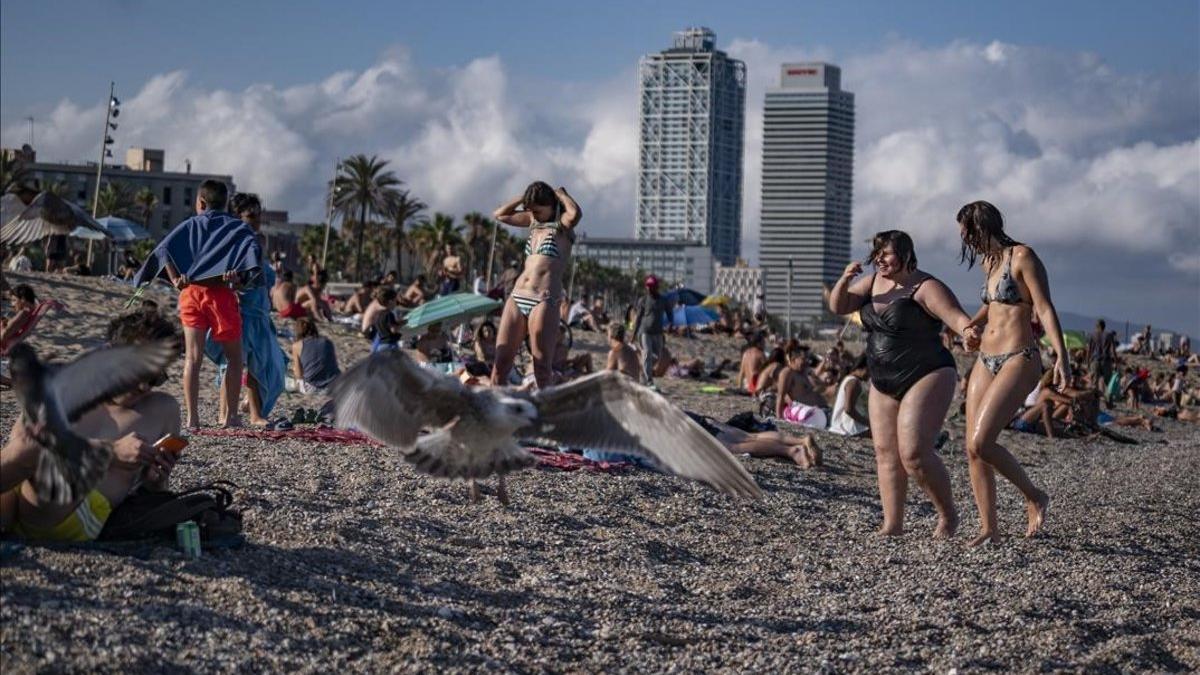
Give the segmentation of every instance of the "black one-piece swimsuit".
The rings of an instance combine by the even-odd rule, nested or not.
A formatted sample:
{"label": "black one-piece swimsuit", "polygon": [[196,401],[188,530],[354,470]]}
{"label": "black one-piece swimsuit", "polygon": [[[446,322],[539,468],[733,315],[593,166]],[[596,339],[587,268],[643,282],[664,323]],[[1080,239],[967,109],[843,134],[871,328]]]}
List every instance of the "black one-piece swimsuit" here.
{"label": "black one-piece swimsuit", "polygon": [[928,313],[912,296],[897,299],[880,311],[875,311],[872,293],[860,310],[860,318],[868,336],[866,353],[869,372],[873,386],[879,391],[899,401],[918,380],[934,371],[946,367],[957,368],[953,355],[941,343],[942,322]]}

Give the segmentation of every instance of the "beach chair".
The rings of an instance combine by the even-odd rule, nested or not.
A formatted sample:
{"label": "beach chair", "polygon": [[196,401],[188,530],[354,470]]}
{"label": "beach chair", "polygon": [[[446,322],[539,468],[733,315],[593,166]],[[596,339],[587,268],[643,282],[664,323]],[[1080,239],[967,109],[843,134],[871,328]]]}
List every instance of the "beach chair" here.
{"label": "beach chair", "polygon": [[59,301],[51,299],[42,301],[36,306],[23,326],[15,333],[7,338],[0,346],[0,356],[7,356],[13,347],[24,340],[34,329],[42,317],[51,309],[61,311],[67,308]]}
{"label": "beach chair", "polygon": [[[6,372],[8,367],[7,357],[12,348],[24,340],[33,330],[42,317],[51,309],[64,310],[66,306],[54,299],[39,302],[23,326],[15,333],[7,338],[0,346],[0,357],[4,357],[1,365]],[[11,380],[5,371],[0,373],[0,387],[7,388],[11,386]]]}

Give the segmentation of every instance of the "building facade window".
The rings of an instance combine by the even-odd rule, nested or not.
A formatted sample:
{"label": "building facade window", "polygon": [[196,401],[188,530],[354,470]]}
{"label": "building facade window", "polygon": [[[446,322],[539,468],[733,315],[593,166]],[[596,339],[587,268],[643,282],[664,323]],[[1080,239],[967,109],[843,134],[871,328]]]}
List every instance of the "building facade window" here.
{"label": "building facade window", "polygon": [[172,203],[172,188],[169,186],[164,186],[162,193],[162,204],[165,206],[170,206]]}

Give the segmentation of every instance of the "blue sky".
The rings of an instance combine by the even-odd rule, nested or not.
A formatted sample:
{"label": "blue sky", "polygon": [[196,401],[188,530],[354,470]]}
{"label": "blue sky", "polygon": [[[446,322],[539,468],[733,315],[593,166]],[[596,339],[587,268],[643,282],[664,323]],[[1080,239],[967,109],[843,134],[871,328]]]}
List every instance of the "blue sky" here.
{"label": "blue sky", "polygon": [[190,158],[197,171],[233,174],[238,188],[261,193],[268,207],[288,209],[298,221],[321,219],[321,190],[337,158],[360,152],[380,155],[430,208],[455,214],[489,210],[536,177],[571,186],[585,208],[585,234],[631,236],[637,155],[637,59],[668,45],[673,31],[693,24],[714,29],[720,47],[748,64],[743,253],[757,256],[763,95],[783,62],[820,59],[838,63],[857,102],[853,221],[856,242],[881,229],[901,228],[913,233],[923,265],[968,299],[977,293],[978,273],[959,267],[953,215],[962,203],[983,197],[1001,206],[1014,237],[1034,245],[1050,270],[1056,301],[1070,312],[1172,326],[1200,333],[1200,2],[623,2],[586,3],[382,2],[76,2],[5,0],[0,5],[0,141],[7,147],[29,141],[28,115],[35,116],[39,158],[81,161],[95,156],[107,82],[114,79],[124,102],[114,155],[134,146],[165,148],[170,170]]}
{"label": "blue sky", "polygon": [[[501,53],[513,71],[535,79],[594,79],[635,62],[638,56],[662,44],[670,32],[690,23],[713,27],[722,41],[738,36],[775,44],[825,45],[836,56],[866,50],[895,35],[932,45],[957,39],[1051,46],[1068,51],[1094,51],[1115,67],[1134,70],[1194,70],[1200,59],[1200,3],[1183,0],[1151,0],[1140,2],[1046,1],[694,2],[376,2],[160,2],[129,0],[6,0],[0,4],[0,43],[2,47],[0,99],[4,116],[33,114],[64,96],[79,100],[102,98],[108,79],[129,85],[163,70],[188,69],[197,85],[237,89],[258,81],[287,86],[342,70],[365,68],[392,45],[405,44],[425,67],[453,66],[478,57]],[[92,53],[97,39],[104,47]]]}

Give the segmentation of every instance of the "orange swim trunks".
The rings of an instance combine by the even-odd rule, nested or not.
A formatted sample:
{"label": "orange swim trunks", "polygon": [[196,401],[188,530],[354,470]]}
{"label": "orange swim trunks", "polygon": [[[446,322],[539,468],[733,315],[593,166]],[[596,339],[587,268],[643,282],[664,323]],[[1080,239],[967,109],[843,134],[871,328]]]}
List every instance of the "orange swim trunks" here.
{"label": "orange swim trunks", "polygon": [[186,327],[212,330],[211,337],[216,342],[232,342],[241,339],[242,325],[237,296],[233,290],[223,285],[212,286],[188,285],[181,291],[178,304],[181,323]]}

